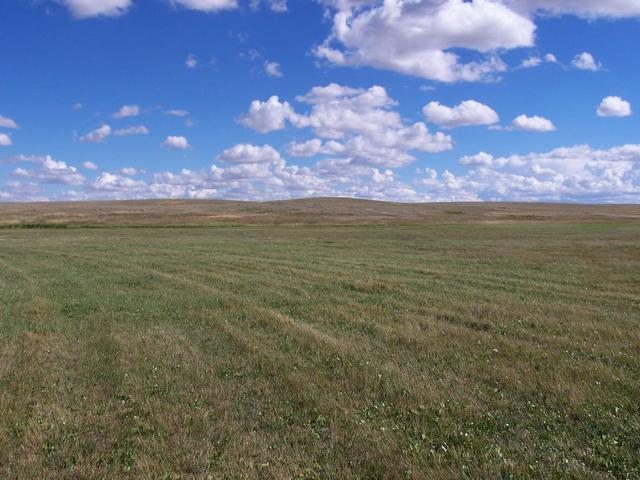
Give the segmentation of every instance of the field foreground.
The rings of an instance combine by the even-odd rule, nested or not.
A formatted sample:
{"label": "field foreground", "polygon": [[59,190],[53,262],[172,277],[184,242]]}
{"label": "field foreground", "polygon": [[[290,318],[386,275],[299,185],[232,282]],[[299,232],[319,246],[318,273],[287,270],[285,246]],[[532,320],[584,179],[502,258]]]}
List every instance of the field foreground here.
{"label": "field foreground", "polygon": [[[443,479],[454,478],[640,478],[640,225],[631,209],[593,219],[574,215],[548,223],[519,221],[442,222],[389,225],[242,225],[227,224],[197,228],[136,228],[0,229],[0,478],[230,478]],[[464,211],[450,205],[441,211]]]}

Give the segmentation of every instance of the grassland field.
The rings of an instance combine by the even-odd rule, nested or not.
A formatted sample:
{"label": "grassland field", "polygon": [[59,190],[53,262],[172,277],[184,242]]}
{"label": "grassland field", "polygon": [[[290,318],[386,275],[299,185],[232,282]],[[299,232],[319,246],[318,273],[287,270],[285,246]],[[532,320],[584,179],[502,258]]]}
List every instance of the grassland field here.
{"label": "grassland field", "polygon": [[0,223],[6,227],[55,225],[68,228],[0,228],[0,479],[490,479],[495,478],[640,479],[640,207],[486,206],[455,205],[411,207],[383,204],[333,202],[303,204],[196,206],[202,204],[93,204],[83,213],[81,205],[0,205]]}

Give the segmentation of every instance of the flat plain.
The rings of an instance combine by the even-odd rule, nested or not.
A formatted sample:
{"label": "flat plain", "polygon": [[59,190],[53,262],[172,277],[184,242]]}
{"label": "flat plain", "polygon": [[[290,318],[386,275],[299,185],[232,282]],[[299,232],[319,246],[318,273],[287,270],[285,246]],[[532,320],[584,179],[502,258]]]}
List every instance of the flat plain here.
{"label": "flat plain", "polygon": [[178,201],[0,205],[0,331],[0,478],[319,479],[640,478],[640,207],[504,204],[407,205],[329,199],[267,203]]}

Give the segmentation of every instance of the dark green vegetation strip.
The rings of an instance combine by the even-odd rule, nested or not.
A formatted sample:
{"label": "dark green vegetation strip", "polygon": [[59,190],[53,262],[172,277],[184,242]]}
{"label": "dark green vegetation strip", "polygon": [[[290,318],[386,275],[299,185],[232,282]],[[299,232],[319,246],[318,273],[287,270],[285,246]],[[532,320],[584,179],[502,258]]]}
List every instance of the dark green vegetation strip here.
{"label": "dark green vegetation strip", "polygon": [[359,227],[226,227],[187,229],[136,229],[0,230],[0,478],[426,478],[639,478],[640,470],[640,225],[538,225]]}
{"label": "dark green vegetation strip", "polygon": [[0,224],[0,229],[64,229],[68,228],[68,224],[43,223],[14,223],[12,224]]}

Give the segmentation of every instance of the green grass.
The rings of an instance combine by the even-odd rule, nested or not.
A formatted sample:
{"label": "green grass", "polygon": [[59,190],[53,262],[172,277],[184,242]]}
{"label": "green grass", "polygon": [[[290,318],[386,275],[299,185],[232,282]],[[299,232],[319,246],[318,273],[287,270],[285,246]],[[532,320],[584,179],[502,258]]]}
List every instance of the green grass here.
{"label": "green grass", "polygon": [[640,224],[286,227],[39,229],[0,230],[0,478],[265,478],[371,479],[380,478],[640,478]]}

